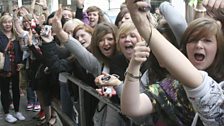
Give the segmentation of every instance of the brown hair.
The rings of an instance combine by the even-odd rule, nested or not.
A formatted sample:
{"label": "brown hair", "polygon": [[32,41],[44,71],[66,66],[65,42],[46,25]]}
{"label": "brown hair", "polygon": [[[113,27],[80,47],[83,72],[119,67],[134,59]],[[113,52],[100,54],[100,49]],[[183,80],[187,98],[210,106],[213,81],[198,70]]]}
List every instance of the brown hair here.
{"label": "brown hair", "polygon": [[93,28],[88,25],[84,24],[80,24],[82,25],[78,25],[73,31],[73,37],[75,38],[77,31],[80,31],[78,30],[82,29],[92,35],[93,35]]}
{"label": "brown hair", "polygon": [[210,76],[214,79],[219,82],[223,80],[224,78],[224,64],[223,66],[224,58],[224,37],[222,29],[221,23],[211,18],[199,18],[191,22],[183,35],[183,37],[181,43],[181,49],[183,53],[187,56],[187,52],[186,47],[187,43],[191,42],[192,41],[199,41],[200,39],[209,35],[215,35],[217,42],[217,51],[216,56],[213,62],[205,71],[207,71],[209,75]]}
{"label": "brown hair", "polygon": [[86,11],[88,15],[89,12],[96,12],[94,11],[98,12],[99,18],[98,23],[99,23],[107,21],[104,17],[103,11],[98,7],[96,6],[92,6],[88,7]]}
{"label": "brown hair", "polygon": [[74,14],[72,9],[70,7],[66,6],[64,6],[63,9],[64,10],[70,11],[73,19],[74,17],[75,19],[75,14]]}
{"label": "brown hair", "polygon": [[[115,43],[116,43],[117,29],[117,28],[114,24],[106,22],[102,22],[104,23],[97,24],[94,30],[93,35],[91,41],[91,46],[90,44],[91,51],[93,54],[99,61],[107,64],[109,60],[109,58],[103,55],[100,50],[99,47],[99,43],[103,37],[107,34],[112,33]],[[114,52],[115,55],[116,51],[116,49]]]}
{"label": "brown hair", "polygon": [[119,23],[123,18],[125,14],[129,13],[128,9],[126,8],[125,8],[121,10],[118,14],[115,20],[115,24],[118,28]]}

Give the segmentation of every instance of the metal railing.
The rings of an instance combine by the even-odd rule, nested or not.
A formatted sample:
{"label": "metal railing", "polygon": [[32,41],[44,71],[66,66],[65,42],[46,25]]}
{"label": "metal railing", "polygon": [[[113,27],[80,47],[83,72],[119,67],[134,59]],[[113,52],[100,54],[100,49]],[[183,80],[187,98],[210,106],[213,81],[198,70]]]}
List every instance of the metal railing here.
{"label": "metal railing", "polygon": [[[76,78],[71,75],[65,74],[62,73],[64,77],[65,77],[75,85],[72,86],[78,86],[79,92],[79,116],[78,114],[79,122],[79,126],[86,126],[86,117],[84,111],[84,92],[86,92],[90,94],[101,101],[102,102],[106,104],[110,107],[114,109],[116,111],[120,113],[121,113],[119,105],[113,103],[107,98],[99,95],[95,89],[88,85],[84,83],[80,80]],[[68,116],[63,113],[57,105],[53,105],[56,107],[54,107],[60,118],[63,124],[63,125],[68,126],[76,126],[76,125]],[[134,121],[130,118],[129,117],[130,122],[130,126],[132,126]]]}

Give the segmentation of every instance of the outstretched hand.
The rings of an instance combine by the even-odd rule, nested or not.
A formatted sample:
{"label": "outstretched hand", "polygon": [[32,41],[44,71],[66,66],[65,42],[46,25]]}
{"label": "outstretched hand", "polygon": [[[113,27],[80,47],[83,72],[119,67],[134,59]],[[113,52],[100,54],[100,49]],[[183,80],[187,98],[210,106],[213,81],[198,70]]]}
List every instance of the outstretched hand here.
{"label": "outstretched hand", "polygon": [[118,75],[114,75],[114,74],[111,75],[107,73],[102,73],[102,74],[95,78],[95,81],[96,85],[101,86],[116,86],[120,84],[121,84],[121,80],[120,82]]}
{"label": "outstretched hand", "polygon": [[203,0],[203,5],[208,9],[210,10],[217,9],[215,10],[220,9],[224,9],[224,1],[222,0]]}
{"label": "outstretched hand", "polygon": [[209,15],[217,19],[219,19],[223,20],[224,18],[224,0],[203,0],[203,4],[204,6],[207,10]]}
{"label": "outstretched hand", "polygon": [[55,33],[59,33],[62,29],[61,18],[62,20],[62,9],[61,4],[58,10],[57,10],[52,20],[52,28]]}
{"label": "outstretched hand", "polygon": [[47,1],[45,0],[40,0],[39,2],[35,2],[35,4],[41,6],[42,8],[46,8],[47,6]]}

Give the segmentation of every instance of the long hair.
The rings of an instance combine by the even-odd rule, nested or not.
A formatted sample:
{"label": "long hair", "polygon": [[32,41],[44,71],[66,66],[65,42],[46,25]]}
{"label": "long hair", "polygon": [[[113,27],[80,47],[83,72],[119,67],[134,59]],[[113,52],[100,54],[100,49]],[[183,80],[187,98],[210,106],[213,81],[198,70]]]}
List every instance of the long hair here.
{"label": "long hair", "polygon": [[183,37],[181,43],[181,49],[183,53],[187,56],[187,52],[186,47],[187,43],[191,42],[192,41],[199,41],[200,39],[209,35],[215,35],[217,42],[217,52],[215,58],[213,62],[205,71],[208,72],[209,76],[210,76],[214,79],[219,82],[223,80],[224,80],[224,64],[223,66],[224,60],[224,37],[222,29],[221,23],[211,18],[199,18],[191,22],[183,35]]}
{"label": "long hair", "polygon": [[[72,36],[77,39],[76,37],[76,33],[80,30],[82,29],[83,30],[88,33],[92,36],[93,34],[93,28],[86,24],[80,24],[82,25],[78,25],[73,31],[73,32]],[[90,46],[90,45],[86,48],[89,50]]]}
{"label": "long hair", "polygon": [[1,17],[0,20],[0,31],[4,33],[3,26],[3,22],[8,21],[12,21],[12,27],[11,31],[13,34],[12,38],[10,39],[14,39],[13,40],[17,38],[17,35],[15,30],[13,26],[13,18],[9,15],[5,15]]}
{"label": "long hair", "polygon": [[[117,28],[114,24],[106,22],[102,22],[104,23],[97,24],[94,30],[90,45],[91,51],[93,54],[99,61],[103,63],[108,64],[110,58],[109,58],[102,54],[99,48],[99,43],[103,37],[107,34],[112,33],[114,40],[115,44],[116,43],[117,29]],[[116,50],[114,50],[114,55],[116,52]]]}

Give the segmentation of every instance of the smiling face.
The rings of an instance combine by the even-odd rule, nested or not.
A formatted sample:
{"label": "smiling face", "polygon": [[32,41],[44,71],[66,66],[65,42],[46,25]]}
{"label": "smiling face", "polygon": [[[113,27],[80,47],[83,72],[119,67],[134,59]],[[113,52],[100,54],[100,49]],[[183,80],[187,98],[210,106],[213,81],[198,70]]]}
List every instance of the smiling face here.
{"label": "smiling face", "polygon": [[118,43],[120,50],[125,57],[129,60],[130,60],[134,51],[134,47],[137,42],[141,41],[141,37],[137,30],[138,29],[135,29],[126,33],[121,34],[119,38]]}
{"label": "smiling face", "polygon": [[[11,32],[13,27],[12,18],[10,16],[7,15],[3,17],[4,19],[2,20],[1,25],[2,25],[2,28],[4,32]],[[4,17],[5,17],[5,18]]]}
{"label": "smiling face", "polygon": [[81,29],[77,31],[75,37],[86,49],[91,43],[91,41],[92,35],[84,30],[85,29]]}
{"label": "smiling face", "polygon": [[126,58],[126,59],[130,60],[134,51],[134,47],[136,43],[142,41],[142,38],[137,30],[135,26],[132,22],[128,21],[130,22],[126,22],[122,24],[118,31],[118,42],[117,47],[119,51],[120,49],[120,51]]}
{"label": "smiling face", "polygon": [[112,33],[107,33],[109,34],[104,35],[100,41],[99,44],[99,48],[101,52],[104,56],[109,57],[113,55],[116,47],[115,44],[115,40]]}
{"label": "smiling face", "polygon": [[116,46],[116,42],[117,28],[114,24],[106,22],[101,22],[103,23],[99,23],[94,29],[94,31],[93,33],[91,42],[90,49],[93,55],[101,62],[106,64],[109,63],[110,57],[117,53]]}
{"label": "smiling face", "polygon": [[212,35],[205,38],[203,38],[198,41],[194,41],[187,43],[186,47],[187,53],[188,58],[195,67],[200,70],[206,70],[213,62],[216,56],[217,50],[217,41],[215,36],[213,35]]}
{"label": "smiling face", "polygon": [[93,12],[88,12],[89,22],[91,24],[88,24],[92,27],[95,27],[99,20],[99,12],[97,11],[91,11]]}
{"label": "smiling face", "polygon": [[22,24],[25,29],[28,30],[31,28],[30,24],[32,23],[28,20],[23,20]]}

